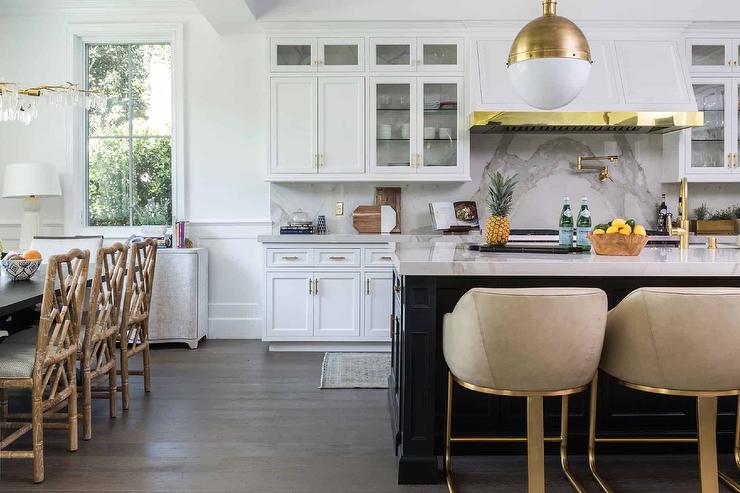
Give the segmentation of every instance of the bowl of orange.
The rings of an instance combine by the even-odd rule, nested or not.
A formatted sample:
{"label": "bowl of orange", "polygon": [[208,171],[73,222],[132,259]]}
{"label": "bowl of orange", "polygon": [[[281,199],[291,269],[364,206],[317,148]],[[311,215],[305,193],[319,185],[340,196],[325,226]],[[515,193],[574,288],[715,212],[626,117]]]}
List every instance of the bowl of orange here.
{"label": "bowl of orange", "polygon": [[12,280],[17,281],[27,280],[31,279],[38,269],[42,262],[42,257],[41,253],[35,250],[28,250],[23,253],[17,252],[10,252],[4,256],[0,263],[4,271],[10,276]]}

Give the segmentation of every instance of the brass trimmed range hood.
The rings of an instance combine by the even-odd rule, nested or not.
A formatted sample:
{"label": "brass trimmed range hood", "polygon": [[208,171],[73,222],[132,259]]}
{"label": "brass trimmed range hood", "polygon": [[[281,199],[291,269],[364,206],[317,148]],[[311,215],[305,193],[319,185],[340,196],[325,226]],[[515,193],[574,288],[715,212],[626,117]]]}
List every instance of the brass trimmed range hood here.
{"label": "brass trimmed range hood", "polygon": [[501,111],[497,112],[477,111],[472,114],[471,134],[519,133],[587,133],[610,132],[654,134],[664,134],[705,125],[703,112],[695,112],[606,111],[602,112],[562,111]]}

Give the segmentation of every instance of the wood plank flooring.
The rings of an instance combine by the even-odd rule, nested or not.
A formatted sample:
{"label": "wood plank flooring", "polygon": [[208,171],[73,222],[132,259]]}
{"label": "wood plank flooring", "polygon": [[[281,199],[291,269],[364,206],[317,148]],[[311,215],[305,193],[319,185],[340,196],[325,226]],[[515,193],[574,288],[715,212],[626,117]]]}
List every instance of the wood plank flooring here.
{"label": "wood plank flooring", "polygon": [[[318,390],[322,353],[267,353],[265,344],[257,341],[207,341],[195,352],[179,346],[153,350],[153,393],[145,396],[140,378],[134,381],[130,410],[112,420],[108,418],[106,401],[95,401],[93,441],[81,441],[78,453],[66,453],[64,432],[46,430],[46,481],[40,485],[31,484],[31,461],[5,460],[0,463],[0,492],[186,492],[325,493],[446,492],[445,485],[398,486],[384,390]],[[678,493],[699,491],[697,461],[694,455],[676,456],[602,456],[602,472],[617,492]],[[458,487],[463,493],[489,491],[505,493],[526,492],[526,460],[522,457],[455,457]],[[562,475],[556,457],[548,457],[548,492],[572,492]],[[590,491],[599,491],[588,475],[584,458],[573,457],[571,466]],[[729,456],[721,459],[722,466],[737,477]]]}

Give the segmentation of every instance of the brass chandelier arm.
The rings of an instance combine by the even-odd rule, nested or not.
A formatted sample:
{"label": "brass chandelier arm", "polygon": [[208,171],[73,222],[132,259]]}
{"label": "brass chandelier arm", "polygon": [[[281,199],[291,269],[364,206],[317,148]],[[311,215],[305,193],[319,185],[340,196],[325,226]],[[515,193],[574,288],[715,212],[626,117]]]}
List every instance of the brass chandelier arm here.
{"label": "brass chandelier arm", "polygon": [[[18,89],[14,91],[18,94],[28,96],[38,97],[42,96],[44,92],[61,93],[59,92],[73,91],[88,94],[104,94],[100,91],[80,88],[78,84],[67,82],[66,85],[43,85],[22,89]],[[0,82],[0,94],[7,91],[3,86],[12,86],[16,87],[18,83],[10,82]]]}

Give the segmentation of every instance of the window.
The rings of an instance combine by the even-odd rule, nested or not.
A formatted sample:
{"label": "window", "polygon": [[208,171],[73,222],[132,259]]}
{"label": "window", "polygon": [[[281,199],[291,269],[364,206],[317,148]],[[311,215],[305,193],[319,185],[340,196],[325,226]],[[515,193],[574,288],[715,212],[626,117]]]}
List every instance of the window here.
{"label": "window", "polygon": [[106,110],[88,111],[85,127],[85,161],[87,197],[84,217],[87,226],[120,226],[167,225],[172,223],[173,188],[172,183],[173,154],[172,147],[172,51],[170,43],[85,43],[84,48],[87,87],[92,90],[99,90],[109,96]]}

